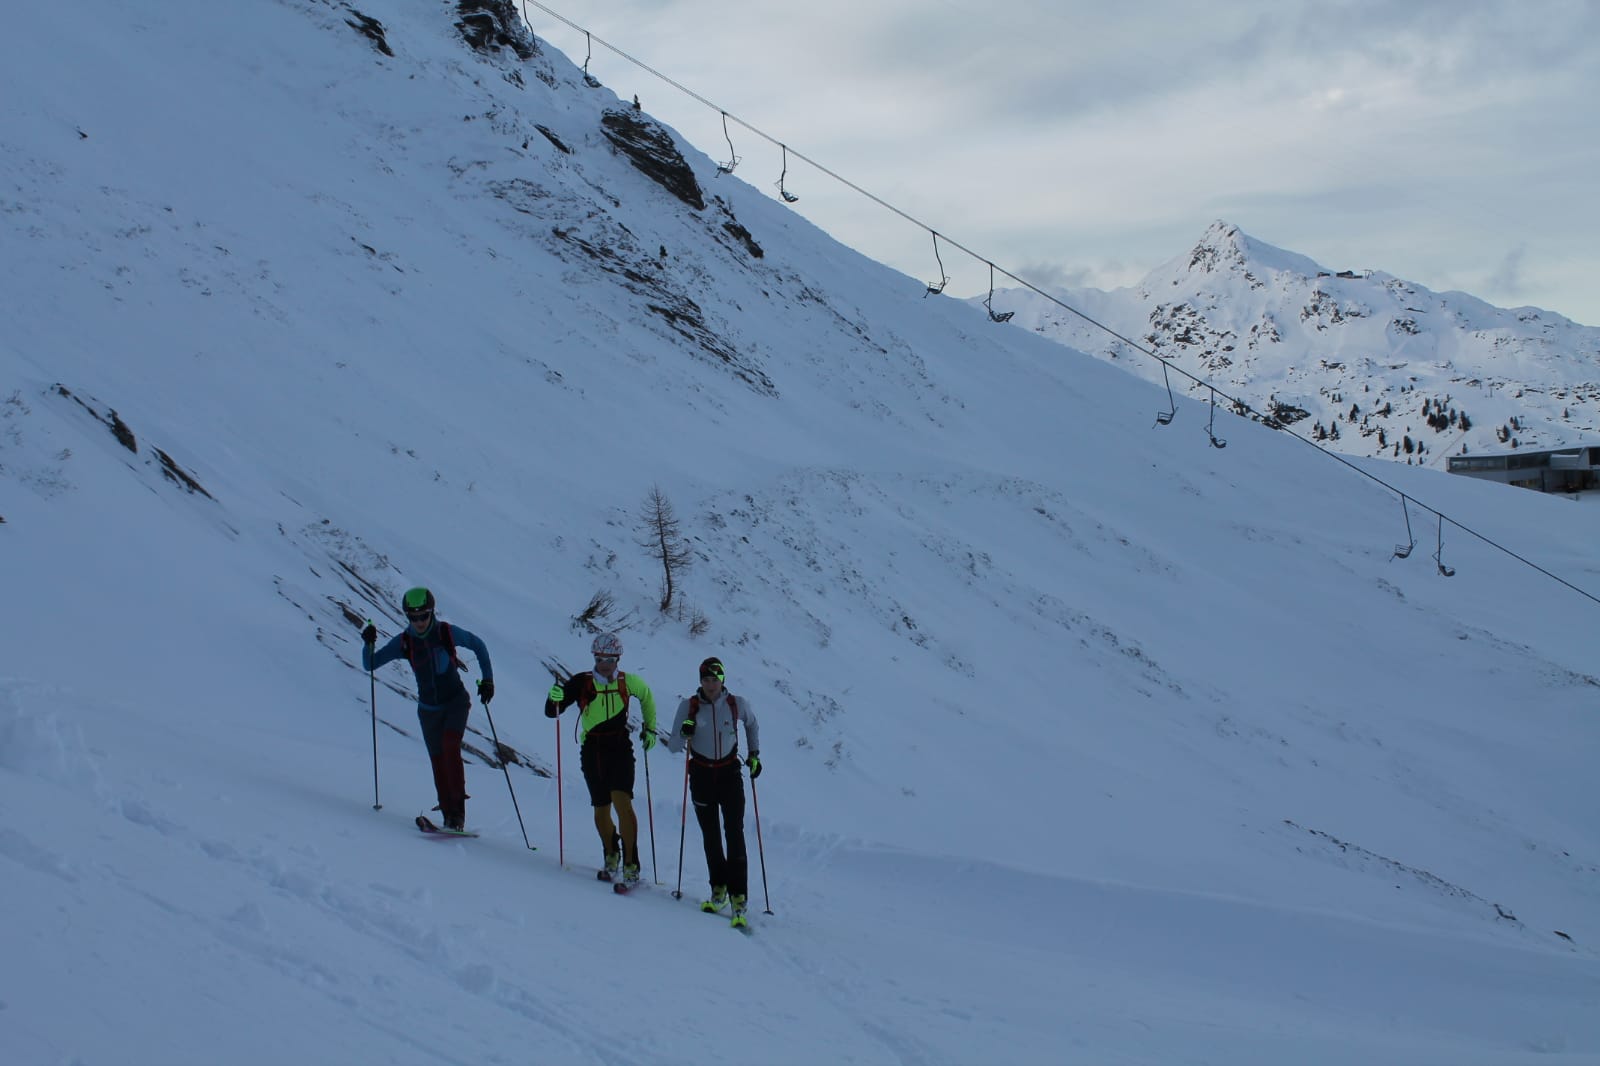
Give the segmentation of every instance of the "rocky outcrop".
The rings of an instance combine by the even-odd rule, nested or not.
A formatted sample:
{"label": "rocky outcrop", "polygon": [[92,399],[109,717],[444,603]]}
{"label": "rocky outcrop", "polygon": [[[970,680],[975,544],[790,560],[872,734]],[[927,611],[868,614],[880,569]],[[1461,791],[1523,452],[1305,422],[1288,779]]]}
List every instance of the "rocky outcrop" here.
{"label": "rocky outcrop", "polygon": [[685,203],[697,210],[704,210],[705,204],[702,190],[694,174],[666,129],[636,110],[607,109],[602,116],[601,123],[603,135],[640,171]]}
{"label": "rocky outcrop", "polygon": [[537,42],[526,28],[514,4],[507,0],[459,0],[456,27],[470,46],[478,52],[493,52],[507,47],[525,61],[538,54]]}

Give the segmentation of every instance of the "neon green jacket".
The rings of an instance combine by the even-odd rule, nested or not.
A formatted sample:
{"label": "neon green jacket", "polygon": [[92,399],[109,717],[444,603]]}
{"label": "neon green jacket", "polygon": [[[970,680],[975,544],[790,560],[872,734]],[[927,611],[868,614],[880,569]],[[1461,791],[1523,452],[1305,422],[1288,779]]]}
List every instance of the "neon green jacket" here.
{"label": "neon green jacket", "polygon": [[590,670],[572,675],[562,687],[562,700],[547,699],[545,713],[547,717],[556,717],[568,706],[576,702],[580,708],[579,731],[580,744],[592,733],[627,733],[627,698],[636,699],[642,711],[645,730],[656,732],[657,714],[653,694],[649,686],[639,675],[620,671],[610,682]]}

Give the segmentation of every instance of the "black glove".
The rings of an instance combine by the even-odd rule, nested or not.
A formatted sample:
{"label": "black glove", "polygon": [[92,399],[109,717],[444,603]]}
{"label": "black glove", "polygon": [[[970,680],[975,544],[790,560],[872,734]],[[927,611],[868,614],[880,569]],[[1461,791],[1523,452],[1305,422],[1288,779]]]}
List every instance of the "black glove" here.
{"label": "black glove", "polygon": [[694,718],[687,718],[682,724],[680,728],[680,735],[686,738],[692,737],[695,732],[696,724]]}
{"label": "black glove", "polygon": [[369,621],[365,627],[361,632],[361,636],[364,643],[368,645],[375,645],[377,640],[377,631],[375,625]]}
{"label": "black glove", "polygon": [[746,764],[749,769],[750,777],[752,781],[759,777],[762,769],[762,765],[758,755],[753,753],[746,759]]}
{"label": "black glove", "polygon": [[477,682],[478,693],[482,704],[487,706],[493,698],[494,692],[494,684],[492,679],[483,679]]}

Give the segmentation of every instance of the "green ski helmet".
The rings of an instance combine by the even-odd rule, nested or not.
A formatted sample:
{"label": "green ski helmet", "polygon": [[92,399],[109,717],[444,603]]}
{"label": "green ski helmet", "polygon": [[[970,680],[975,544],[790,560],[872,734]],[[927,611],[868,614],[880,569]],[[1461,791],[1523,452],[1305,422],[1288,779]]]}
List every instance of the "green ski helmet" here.
{"label": "green ski helmet", "polygon": [[424,587],[415,587],[405,592],[402,598],[401,605],[404,612],[409,615],[414,613],[431,612],[435,610],[435,598],[431,591]]}

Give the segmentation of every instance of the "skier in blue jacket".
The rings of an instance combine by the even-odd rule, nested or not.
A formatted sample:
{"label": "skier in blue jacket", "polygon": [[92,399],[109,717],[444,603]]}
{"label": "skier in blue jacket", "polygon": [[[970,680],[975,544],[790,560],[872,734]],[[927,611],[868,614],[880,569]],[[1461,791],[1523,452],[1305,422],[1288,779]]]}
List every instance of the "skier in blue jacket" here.
{"label": "skier in blue jacket", "polygon": [[493,672],[487,647],[479,637],[464,629],[435,619],[435,599],[429,588],[410,588],[401,600],[409,625],[378,650],[376,627],[369,623],[363,631],[363,667],[371,670],[404,656],[414,672],[418,696],[417,714],[430,760],[441,814],[447,829],[465,829],[465,779],[461,745],[471,707],[471,699],[458,671],[467,669],[456,654],[456,646],[468,648],[475,654],[483,678],[476,684],[481,701],[486,706],[494,695]]}

